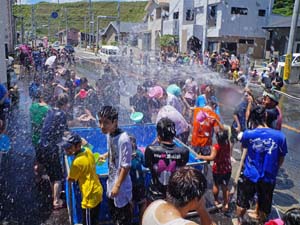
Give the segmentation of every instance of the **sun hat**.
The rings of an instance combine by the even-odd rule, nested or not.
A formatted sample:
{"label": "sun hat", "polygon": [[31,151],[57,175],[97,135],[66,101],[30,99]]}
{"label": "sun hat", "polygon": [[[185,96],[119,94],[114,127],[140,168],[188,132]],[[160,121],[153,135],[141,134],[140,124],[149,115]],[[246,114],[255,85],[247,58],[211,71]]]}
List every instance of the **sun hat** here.
{"label": "sun hat", "polygon": [[159,86],[153,86],[155,87],[151,87],[149,90],[148,95],[150,98],[158,98],[158,99],[162,97],[163,97],[163,88]]}
{"label": "sun hat", "polygon": [[167,93],[169,93],[178,97],[179,96],[181,95],[181,91],[180,86],[179,88],[176,84],[172,84],[168,86],[167,89]]}
{"label": "sun hat", "polygon": [[273,91],[264,91],[263,93],[263,97],[267,96],[274,101],[278,103],[280,98],[279,94]]}

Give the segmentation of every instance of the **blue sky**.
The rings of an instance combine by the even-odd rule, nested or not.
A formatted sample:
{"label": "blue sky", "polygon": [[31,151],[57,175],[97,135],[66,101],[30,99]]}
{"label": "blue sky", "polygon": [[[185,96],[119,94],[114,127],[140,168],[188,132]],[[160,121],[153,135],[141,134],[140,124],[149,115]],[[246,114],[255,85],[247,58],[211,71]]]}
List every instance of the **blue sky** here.
{"label": "blue sky", "polygon": [[[57,0],[17,0],[19,4],[21,1],[21,4],[34,4],[40,2],[47,2],[56,3],[59,1]],[[88,2],[88,0],[59,0],[60,3],[81,1],[85,1]],[[143,1],[148,1],[146,0],[119,0],[122,2]],[[99,1],[118,1],[116,0],[92,0],[92,2]]]}

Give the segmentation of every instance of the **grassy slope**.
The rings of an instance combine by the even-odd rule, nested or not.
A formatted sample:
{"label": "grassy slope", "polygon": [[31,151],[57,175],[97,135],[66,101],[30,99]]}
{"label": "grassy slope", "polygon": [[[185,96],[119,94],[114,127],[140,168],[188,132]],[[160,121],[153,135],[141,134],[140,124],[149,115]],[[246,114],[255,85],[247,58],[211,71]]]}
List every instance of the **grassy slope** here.
{"label": "grassy slope", "polygon": [[[57,19],[50,19],[50,36],[53,37],[56,32],[65,28],[65,13],[64,8],[68,9],[67,10],[68,18],[68,27],[76,28],[84,32],[84,17],[87,16],[88,18],[88,2],[86,1],[84,2],[68,3],[60,4],[60,5],[48,3],[39,3],[34,6],[35,10],[36,17],[37,35],[42,36],[47,35],[48,31],[47,25],[51,12],[56,11],[58,12],[59,16]],[[144,9],[147,3],[145,2],[132,2],[128,3],[123,2],[120,7],[121,11],[121,21],[141,22],[145,14]],[[100,15],[104,15],[117,16],[117,2],[92,2],[92,9],[95,16]],[[31,11],[32,7],[29,5],[15,5],[13,10],[13,14],[18,17],[22,16],[24,17],[25,31],[31,30]],[[99,28],[104,28],[110,21],[102,21]],[[17,30],[20,30],[20,21],[18,21],[17,26]],[[96,23],[95,26],[96,29]]]}
{"label": "grassy slope", "polygon": [[273,13],[280,14],[286,16],[291,16],[293,12],[293,8],[295,0],[275,0],[273,9]]}

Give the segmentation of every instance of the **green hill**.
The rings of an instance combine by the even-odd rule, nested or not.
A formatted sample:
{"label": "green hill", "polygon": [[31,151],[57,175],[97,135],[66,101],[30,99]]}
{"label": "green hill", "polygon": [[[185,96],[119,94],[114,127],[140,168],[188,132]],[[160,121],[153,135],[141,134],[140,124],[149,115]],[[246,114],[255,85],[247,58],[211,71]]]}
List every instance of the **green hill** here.
{"label": "green hill", "polygon": [[[60,30],[65,29],[65,9],[67,9],[68,27],[71,28],[76,28],[84,32],[84,19],[85,15],[88,19],[88,1],[84,2],[66,3],[62,4],[46,3],[44,2],[34,5],[36,24],[37,29],[36,30],[37,36],[44,36],[48,34],[48,19],[53,11],[58,12],[58,18],[54,19],[50,19],[50,36],[53,41],[56,32]],[[141,22],[145,14],[144,10],[147,2],[122,2],[120,5],[121,21],[136,22]],[[117,16],[117,2],[92,2],[92,10],[95,16],[102,15]],[[24,31],[31,31],[31,23],[32,5],[15,5],[13,9],[13,15],[19,17],[24,16]],[[110,21],[105,21],[101,20],[100,28],[104,28]],[[20,18],[17,22],[17,30],[20,31],[21,29],[21,22]],[[95,31],[96,29],[96,22],[95,24]],[[88,28],[88,22],[87,25]]]}
{"label": "green hill", "polygon": [[286,16],[291,16],[293,12],[293,8],[295,0],[275,0],[273,9],[273,13],[280,14]]}

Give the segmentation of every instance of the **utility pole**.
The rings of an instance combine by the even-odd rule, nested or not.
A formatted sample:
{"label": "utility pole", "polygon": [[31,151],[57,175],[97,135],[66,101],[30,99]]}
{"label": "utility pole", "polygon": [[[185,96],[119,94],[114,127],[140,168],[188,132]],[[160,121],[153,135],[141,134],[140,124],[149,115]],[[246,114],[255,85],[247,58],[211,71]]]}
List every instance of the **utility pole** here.
{"label": "utility pole", "polygon": [[299,14],[300,0],[295,0],[293,11],[293,15],[292,18],[290,31],[289,38],[288,47],[286,56],[285,61],[284,72],[283,76],[283,80],[287,83],[289,82],[289,79],[291,71],[291,65],[293,49],[295,36],[295,31],[297,30],[297,26],[298,18]]}
{"label": "utility pole", "polygon": [[92,19],[92,4],[91,0],[89,0],[89,45],[91,49],[91,33],[93,24],[91,23]]}
{"label": "utility pole", "polygon": [[31,14],[31,36],[32,44],[33,46],[34,32],[34,6],[32,3]]}
{"label": "utility pole", "polygon": [[118,0],[117,13],[117,25],[118,29],[117,27],[118,31],[117,35],[118,41],[118,47],[120,44],[120,0]]}
{"label": "utility pole", "polygon": [[24,44],[24,18],[22,15],[21,20],[21,44]]}
{"label": "utility pole", "polygon": [[48,41],[50,41],[50,17],[48,17]]}
{"label": "utility pole", "polygon": [[85,49],[87,45],[87,25],[86,27],[87,18],[88,17],[84,16],[84,39],[85,43],[84,41],[85,45]]}
{"label": "utility pole", "polygon": [[204,18],[205,18],[203,27],[203,31],[202,46],[202,56],[204,59],[204,54],[206,50],[207,46],[206,47],[207,43],[207,25],[208,19],[207,21],[208,15],[208,0],[205,0],[204,3]]}
{"label": "utility pole", "polygon": [[94,13],[92,13],[92,19],[91,23],[92,29],[92,47],[93,45],[92,49],[94,49]]}
{"label": "utility pole", "polygon": [[65,22],[66,36],[66,41],[65,43],[67,46],[68,42],[68,21],[67,8],[63,9],[65,10]]}

